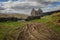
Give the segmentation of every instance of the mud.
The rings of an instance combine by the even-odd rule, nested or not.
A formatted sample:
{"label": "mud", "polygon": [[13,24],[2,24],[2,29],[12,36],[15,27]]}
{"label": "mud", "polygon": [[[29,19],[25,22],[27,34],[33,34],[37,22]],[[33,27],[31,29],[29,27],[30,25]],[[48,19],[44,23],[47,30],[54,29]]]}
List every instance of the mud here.
{"label": "mud", "polygon": [[11,36],[10,32],[7,36],[6,34],[5,40],[60,40],[60,38],[58,38],[58,36],[52,29],[45,25],[40,23],[28,23],[30,24],[26,24],[24,27],[20,28],[17,28],[13,34]]}

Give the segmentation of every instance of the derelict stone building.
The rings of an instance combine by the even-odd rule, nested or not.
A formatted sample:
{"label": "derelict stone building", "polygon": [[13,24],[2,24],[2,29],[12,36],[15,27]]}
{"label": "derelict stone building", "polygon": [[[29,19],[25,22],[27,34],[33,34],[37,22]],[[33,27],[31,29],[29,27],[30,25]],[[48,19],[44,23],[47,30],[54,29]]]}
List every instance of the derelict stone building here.
{"label": "derelict stone building", "polygon": [[40,19],[42,12],[41,8],[40,10],[39,8],[37,11],[33,8],[31,14],[31,16],[28,16],[26,20],[27,21],[35,19]]}
{"label": "derelict stone building", "polygon": [[39,9],[36,11],[33,7],[31,14],[31,16],[40,16],[42,12],[42,11],[43,10]]}

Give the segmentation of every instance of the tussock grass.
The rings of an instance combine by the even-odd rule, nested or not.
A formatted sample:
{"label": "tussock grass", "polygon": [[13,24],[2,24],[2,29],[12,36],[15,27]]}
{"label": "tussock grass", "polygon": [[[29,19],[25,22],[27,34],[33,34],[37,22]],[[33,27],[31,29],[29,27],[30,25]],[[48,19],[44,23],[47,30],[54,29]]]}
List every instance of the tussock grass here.
{"label": "tussock grass", "polygon": [[46,24],[49,28],[50,27],[55,31],[59,33],[60,33],[60,22],[57,21],[60,20],[60,12],[59,12],[51,15],[50,15],[42,17],[39,19],[33,20],[30,22],[38,22]]}
{"label": "tussock grass", "polygon": [[5,36],[9,31],[13,31],[14,29],[18,29],[17,28],[25,25],[25,22],[0,22],[0,40],[3,40]]}

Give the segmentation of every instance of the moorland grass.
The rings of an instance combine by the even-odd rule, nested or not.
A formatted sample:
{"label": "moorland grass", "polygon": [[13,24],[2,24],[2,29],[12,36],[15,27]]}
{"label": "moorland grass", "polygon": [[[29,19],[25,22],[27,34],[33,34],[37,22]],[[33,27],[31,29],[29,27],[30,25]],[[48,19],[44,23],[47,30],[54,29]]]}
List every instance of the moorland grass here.
{"label": "moorland grass", "polygon": [[5,36],[9,31],[13,31],[15,29],[19,27],[23,27],[21,26],[25,25],[25,22],[0,22],[0,40],[3,40]]}
{"label": "moorland grass", "polygon": [[[38,22],[46,24],[49,28],[50,27],[55,31],[59,33],[60,33],[60,25],[57,25],[56,21],[59,21],[56,19],[59,19],[60,21],[60,12],[50,15],[39,18],[41,19],[36,19],[29,22]],[[59,24],[60,24],[60,23],[59,22]]]}
{"label": "moorland grass", "polygon": [[34,23],[35,22],[36,23],[37,22],[46,24],[48,27],[51,27],[51,29],[59,33],[60,33],[60,25],[57,25],[57,22],[55,25],[56,19],[60,19],[60,13],[55,13],[55,14],[42,17],[39,19],[32,20],[27,22],[0,22],[0,40],[3,40],[5,36],[9,31],[14,31],[12,30],[19,28],[17,27],[21,27],[25,25],[25,24],[31,22],[29,23]]}

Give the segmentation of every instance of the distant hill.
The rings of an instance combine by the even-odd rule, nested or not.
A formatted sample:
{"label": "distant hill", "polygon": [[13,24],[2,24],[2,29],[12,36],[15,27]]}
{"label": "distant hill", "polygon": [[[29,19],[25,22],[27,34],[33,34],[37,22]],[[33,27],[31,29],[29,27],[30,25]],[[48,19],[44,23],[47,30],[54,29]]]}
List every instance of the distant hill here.
{"label": "distant hill", "polygon": [[27,16],[27,15],[15,13],[13,14],[4,14],[6,13],[2,14],[4,13],[0,13],[0,18],[3,17],[13,17],[22,18],[26,18]]}

